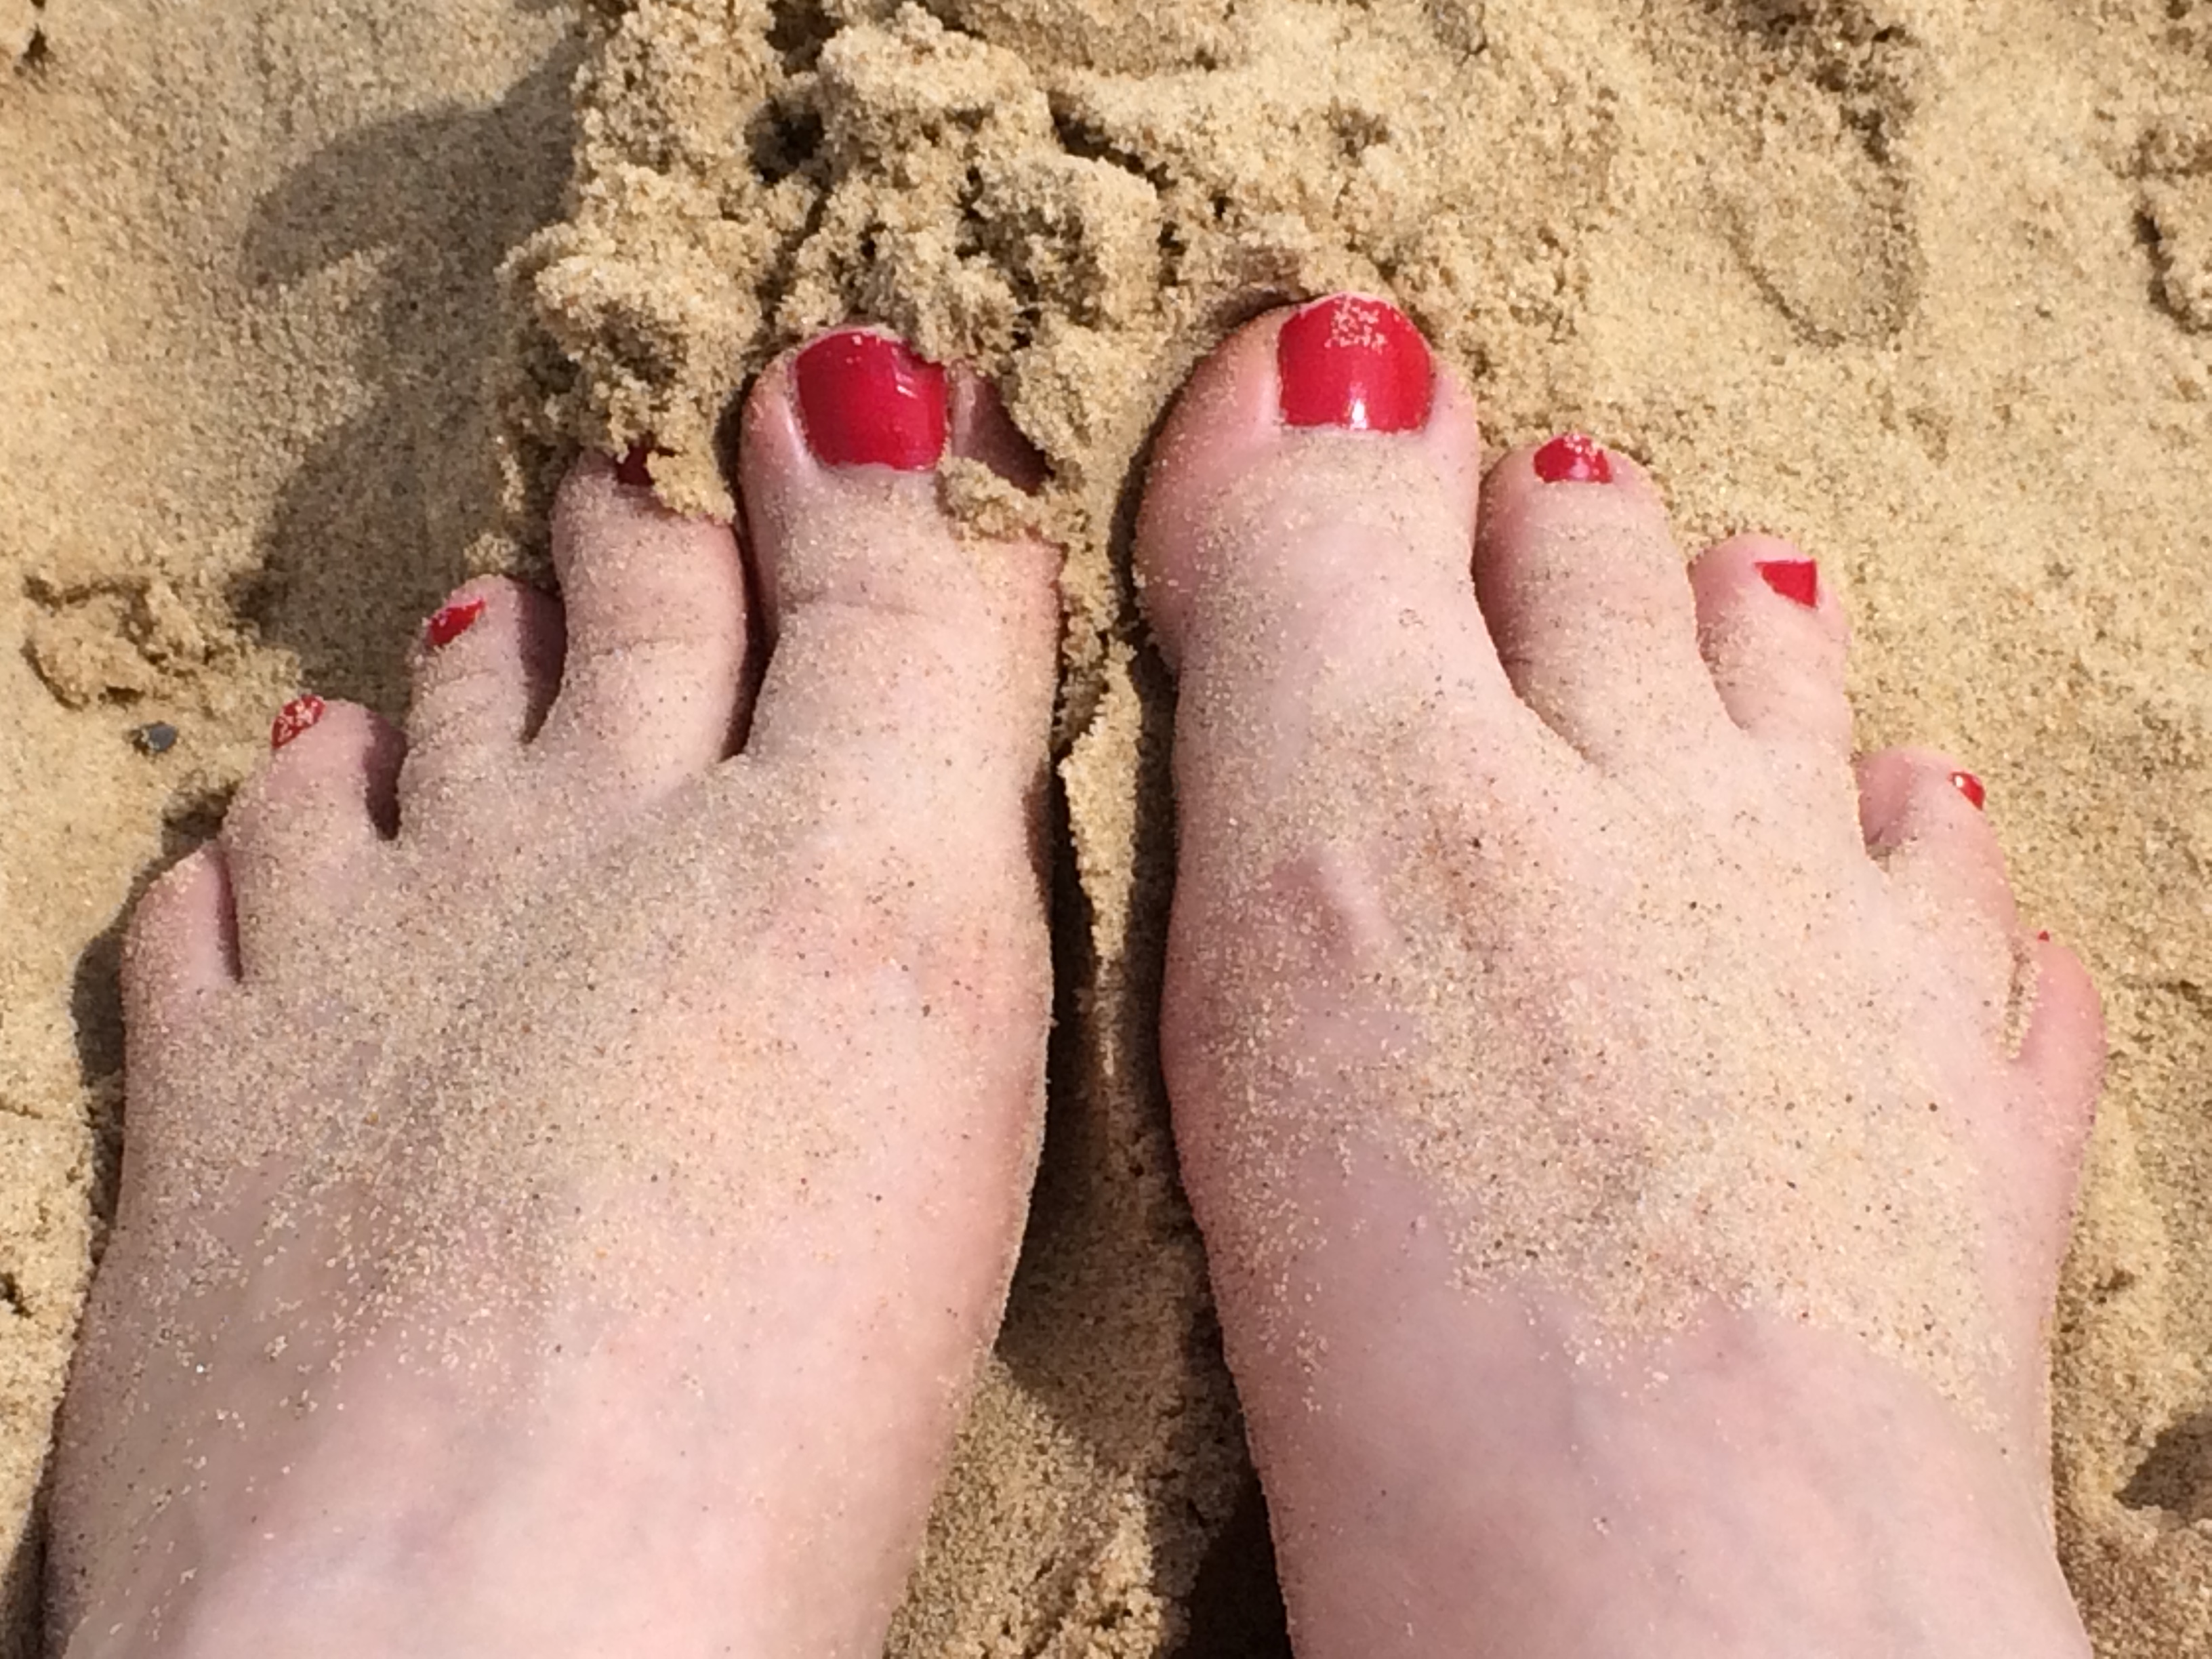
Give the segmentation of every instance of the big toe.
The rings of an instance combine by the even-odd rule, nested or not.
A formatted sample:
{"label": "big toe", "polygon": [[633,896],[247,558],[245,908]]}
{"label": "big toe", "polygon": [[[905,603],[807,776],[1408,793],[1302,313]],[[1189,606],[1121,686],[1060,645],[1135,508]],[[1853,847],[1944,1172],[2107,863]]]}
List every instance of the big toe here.
{"label": "big toe", "polygon": [[949,452],[1021,483],[1034,481],[1033,459],[981,382],[923,359],[891,335],[851,327],[825,336],[763,371],[748,404],[740,447],[741,491],[772,644],[745,750],[750,763],[799,775],[862,809],[890,810],[950,841],[1020,823],[1007,804],[1028,799],[1041,777],[1055,678],[1058,553],[1032,534],[995,534],[960,524],[945,506],[938,470]]}
{"label": "big toe", "polygon": [[1458,708],[1509,720],[1518,714],[1484,629],[1468,574],[1480,481],[1480,431],[1471,400],[1401,313],[1379,300],[1343,295],[1259,318],[1219,347],[1195,372],[1155,443],[1139,521],[1135,556],[1146,614],[1179,681],[1176,750],[1179,792],[1194,825],[1217,817],[1201,796],[1221,785],[1264,793],[1305,750],[1315,726],[1333,708],[1433,707],[1439,696]]}

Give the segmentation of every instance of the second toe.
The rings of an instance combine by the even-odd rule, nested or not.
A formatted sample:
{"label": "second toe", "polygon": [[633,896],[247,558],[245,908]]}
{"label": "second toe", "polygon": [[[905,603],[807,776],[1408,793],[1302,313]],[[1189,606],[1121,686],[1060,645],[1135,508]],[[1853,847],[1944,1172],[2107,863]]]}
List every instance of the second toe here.
{"label": "second toe", "polygon": [[1607,772],[1632,772],[1667,767],[1685,750],[1699,750],[1728,725],[1725,712],[1698,650],[1692,593],[1656,489],[1632,460],[1574,434],[1505,454],[1486,477],[1474,565],[1478,597],[1504,670],[1523,701],[1572,747]]}
{"label": "second toe", "polygon": [[642,486],[624,482],[605,457],[580,459],[556,496],[551,527],[552,551],[565,611],[565,647],[558,693],[532,746],[534,758],[611,794],[643,805],[666,794],[730,752],[741,732],[750,652],[745,572],[731,526],[671,514]]}

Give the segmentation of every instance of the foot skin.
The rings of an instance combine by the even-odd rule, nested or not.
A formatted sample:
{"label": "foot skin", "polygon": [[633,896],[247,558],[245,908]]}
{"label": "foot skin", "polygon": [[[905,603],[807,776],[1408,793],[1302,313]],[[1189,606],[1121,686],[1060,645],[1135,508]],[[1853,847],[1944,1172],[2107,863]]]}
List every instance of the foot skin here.
{"label": "foot skin", "polygon": [[1682,568],[1655,488],[1628,459],[1579,440],[1504,454],[1483,477],[1473,407],[1401,319],[1370,302],[1329,303],[1256,321],[1201,366],[1159,440],[1137,538],[1147,608],[1177,674],[1178,861],[1163,1052],[1183,1163],[1272,1512],[1296,1646],[1304,1659],[1345,1656],[2087,1656],[2049,1533],[2045,1334],[2103,1050],[2095,994],[2072,955],[2021,930],[1975,781],[1939,756],[1891,750],[1852,763],[1838,601],[1802,553],[1763,537],[1723,541]]}
{"label": "foot skin", "polygon": [[[875,1655],[908,1570],[958,1413],[1003,1306],[1040,1129],[1050,965],[1036,854],[1056,645],[1055,559],[1042,544],[964,540],[939,514],[930,464],[945,436],[945,382],[877,338],[768,370],[748,407],[740,471],[767,661],[749,659],[746,568],[729,527],[672,518],[604,461],[580,464],[557,501],[553,542],[566,607],[511,581],[471,581],[425,630],[406,740],[357,706],[295,707],[291,737],[241,792],[220,837],[158,881],[134,918],[125,962],[130,1118],[120,1205],[64,1412],[51,1556],[55,1647],[90,1654]],[[952,398],[951,447],[988,459],[1000,444],[985,401]]]}

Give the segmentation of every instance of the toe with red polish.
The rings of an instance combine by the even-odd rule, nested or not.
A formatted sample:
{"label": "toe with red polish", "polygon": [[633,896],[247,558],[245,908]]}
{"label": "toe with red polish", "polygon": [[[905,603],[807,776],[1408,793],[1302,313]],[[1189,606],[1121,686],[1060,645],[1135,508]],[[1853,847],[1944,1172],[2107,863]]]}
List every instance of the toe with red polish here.
{"label": "toe with red polish", "polygon": [[325,716],[328,707],[324,699],[311,693],[296,697],[284,705],[272,721],[270,741],[272,750],[282,749],[319,723]]}
{"label": "toe with red polish", "polygon": [[1772,592],[1808,610],[1818,609],[1819,601],[1818,566],[1810,559],[1755,561],[1754,569]]}
{"label": "toe with red polish", "polygon": [[923,471],[936,466],[946,443],[949,408],[945,371],[892,336],[854,327],[828,334],[800,351],[793,367],[800,420],[809,447],[821,462],[830,466],[883,465],[902,471]]}
{"label": "toe with red polish", "polygon": [[1434,366],[1427,343],[1412,321],[1388,301],[1356,295],[1340,295],[1313,302],[1293,313],[1282,325],[1277,345],[1280,410],[1285,424],[1299,428],[1335,427],[1350,430],[1391,433],[1417,430],[1426,425],[1434,397]]}
{"label": "toe with red polish", "polygon": [[1608,453],[1595,440],[1583,433],[1571,432],[1553,438],[1535,451],[1531,462],[1539,478],[1549,483],[1611,483],[1613,473]]}
{"label": "toe with red polish", "polygon": [[487,602],[482,597],[472,596],[448,602],[432,615],[425,623],[425,636],[432,648],[443,648],[468,631],[484,614]]}

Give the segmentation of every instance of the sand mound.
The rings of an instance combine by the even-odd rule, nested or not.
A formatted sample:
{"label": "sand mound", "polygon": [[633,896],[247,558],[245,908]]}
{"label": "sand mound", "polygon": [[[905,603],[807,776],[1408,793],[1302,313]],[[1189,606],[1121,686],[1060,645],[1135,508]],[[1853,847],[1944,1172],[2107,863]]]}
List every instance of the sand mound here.
{"label": "sand mound", "polygon": [[[857,313],[988,368],[1055,471],[1048,507],[1071,548],[1063,773],[1072,846],[1057,907],[1064,994],[1047,1166],[1008,1326],[894,1644],[901,1653],[1251,1653],[1280,1639],[1257,1513],[1172,1161],[1151,1038],[1170,830],[1163,767],[1167,693],[1131,605],[1123,543],[1133,464],[1187,363],[1237,320],[1276,301],[1347,284],[1392,292],[1475,383],[1501,442],[1575,422],[1638,455],[1667,483],[1686,539],[1756,526],[1796,534],[1848,588],[1863,740],[1942,743],[1984,775],[2027,910],[2084,948],[2109,1000],[2114,1064],[2059,1335],[2060,1520],[2069,1565],[2107,1659],[2212,1646],[2212,613],[2192,599],[2212,575],[2212,14],[2203,0],[1983,9],[1905,0],[1656,0],[1648,7],[1447,0],[958,0],[593,3],[581,23],[474,0],[344,13],[235,0],[151,15],[94,0],[0,1],[0,386],[27,418],[0,422],[0,671],[10,723],[0,918],[0,1504],[28,1506],[92,1243],[116,1082],[112,930],[134,881],[249,765],[267,708],[296,681],[397,709],[405,632],[465,568],[528,562],[548,480],[574,447],[650,437],[672,501],[726,508],[716,456],[738,387],[774,349]],[[158,720],[182,735],[157,754],[131,734]]]}

